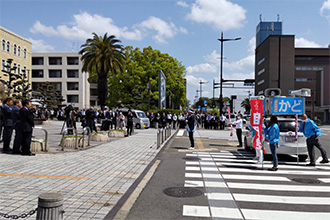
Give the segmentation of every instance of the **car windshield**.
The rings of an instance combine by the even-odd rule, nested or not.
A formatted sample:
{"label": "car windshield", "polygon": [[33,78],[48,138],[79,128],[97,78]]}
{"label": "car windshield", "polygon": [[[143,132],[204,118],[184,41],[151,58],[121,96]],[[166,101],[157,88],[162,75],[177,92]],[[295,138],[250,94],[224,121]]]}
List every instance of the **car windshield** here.
{"label": "car windshield", "polygon": [[140,118],[146,118],[146,116],[144,112],[136,112],[137,116]]}
{"label": "car windshield", "polygon": [[[290,132],[295,132],[295,122],[293,121],[279,121],[278,125],[280,130],[280,132],[287,132],[292,131]],[[268,128],[269,125],[270,127],[270,121],[268,121],[266,123]],[[299,122],[298,125],[299,126]],[[299,129],[299,127],[297,128]]]}

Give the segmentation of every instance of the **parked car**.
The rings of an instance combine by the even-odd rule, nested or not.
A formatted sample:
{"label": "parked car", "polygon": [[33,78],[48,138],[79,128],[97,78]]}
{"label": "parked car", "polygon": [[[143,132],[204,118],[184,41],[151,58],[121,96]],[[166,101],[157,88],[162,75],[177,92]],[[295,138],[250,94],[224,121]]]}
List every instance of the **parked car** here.
{"label": "parked car", "polygon": [[[150,120],[142,110],[136,110],[132,109],[133,117],[133,123],[136,129],[146,128],[147,130],[150,126]],[[128,109],[119,109],[119,111],[121,111],[125,117],[127,117],[128,111]]]}
{"label": "parked car", "polygon": [[[308,153],[306,145],[306,138],[304,137],[302,132],[298,132],[298,142],[295,141],[295,118],[278,118],[278,123],[280,131],[280,136],[278,144],[279,146],[277,150],[277,154],[292,155],[298,155],[300,161],[305,161],[308,157]],[[252,143],[253,139],[253,133],[250,127],[246,127],[244,139],[244,146],[246,151],[254,150]],[[267,154],[271,154],[268,140],[264,139],[263,145]],[[268,127],[270,124],[270,119],[266,119],[265,123]],[[298,125],[300,125],[301,120],[298,120]]]}

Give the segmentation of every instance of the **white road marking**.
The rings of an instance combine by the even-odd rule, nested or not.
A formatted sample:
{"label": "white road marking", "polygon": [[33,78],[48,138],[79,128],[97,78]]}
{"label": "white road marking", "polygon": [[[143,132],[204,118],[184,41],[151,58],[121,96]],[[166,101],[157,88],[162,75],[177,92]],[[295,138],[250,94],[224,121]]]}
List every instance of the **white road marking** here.
{"label": "white road marking", "polygon": [[284,174],[299,175],[323,175],[330,176],[330,172],[328,171],[321,171],[313,170],[309,171],[293,170],[283,170],[279,169],[279,170],[275,172],[271,172],[266,170],[256,170],[237,168],[227,168],[221,167],[219,168],[221,172],[229,172],[248,173],[260,173],[264,174],[266,173],[272,175]]}
{"label": "white road marking", "polygon": [[[303,166],[299,166],[287,165],[279,164],[278,167],[279,169],[284,170],[290,169],[294,171],[296,169],[312,170],[319,171],[324,171],[329,170],[330,172],[330,167],[323,166],[309,167]],[[262,164],[257,164],[254,160],[255,164],[237,163],[230,163],[216,162],[216,165],[221,166],[238,166],[250,168],[262,168]],[[274,165],[271,164],[273,163],[268,161],[265,163],[264,164],[264,168],[270,168]],[[240,159],[239,161],[241,161]]]}
{"label": "white road marking", "polygon": [[184,129],[180,129],[177,134],[177,136],[183,136],[185,130]]}
{"label": "white road marking", "polygon": [[184,188],[185,187],[204,187],[204,182],[202,181],[197,181],[185,180]]}
{"label": "white road marking", "polygon": [[238,208],[232,208],[214,207],[210,207],[211,211],[211,216],[215,218],[233,219],[243,219],[242,215]]}
{"label": "white road marking", "polygon": [[203,173],[203,177],[206,178],[213,178],[222,179],[222,176],[219,174],[209,174]]}
{"label": "white road marking", "polygon": [[196,167],[186,166],[185,169],[187,171],[200,171],[200,167]]}
{"label": "white road marking", "polygon": [[330,183],[330,178],[319,178],[317,179],[325,183]]}
{"label": "white road marking", "polygon": [[241,210],[245,219],[257,219],[264,220],[266,215],[267,216],[267,220],[279,220],[277,219],[286,220],[298,219],[301,220],[329,220],[330,218],[330,213],[324,212],[304,212],[286,211],[266,210],[243,209],[242,209]]}
{"label": "white road marking", "polygon": [[295,191],[314,192],[330,192],[330,186],[320,186],[300,185],[284,185],[264,184],[245,183],[241,183],[227,182],[229,188],[247,189],[262,190],[281,191]]}
{"label": "white road marking", "polygon": [[202,178],[202,174],[200,173],[185,173],[185,177],[188,178]]}
{"label": "white road marking", "polygon": [[285,177],[271,176],[262,176],[252,175],[254,176],[248,175],[240,175],[228,174],[224,174],[222,175],[224,179],[228,179],[243,180],[258,180],[275,181],[291,181],[291,180]]}
{"label": "white road marking", "polygon": [[184,205],[183,208],[183,216],[201,217],[210,217],[210,210],[208,206],[200,206]]}

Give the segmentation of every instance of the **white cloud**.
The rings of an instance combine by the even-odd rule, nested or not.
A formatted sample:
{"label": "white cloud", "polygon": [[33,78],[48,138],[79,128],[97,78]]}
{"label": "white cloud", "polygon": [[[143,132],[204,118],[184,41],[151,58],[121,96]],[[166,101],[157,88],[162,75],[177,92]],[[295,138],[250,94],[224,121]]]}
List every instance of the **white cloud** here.
{"label": "white cloud", "polygon": [[170,22],[171,23],[168,23],[161,19],[153,16],[151,16],[146,20],[140,23],[140,24],[136,27],[148,30],[152,30],[156,31],[157,34],[152,37],[157,41],[161,43],[167,43],[166,40],[168,38],[173,38],[178,32],[187,33],[186,29],[181,27],[177,28],[174,23]]}
{"label": "white cloud", "polygon": [[295,47],[320,47],[322,46],[316,43],[317,42],[310,41],[306,39],[302,38],[295,38]]}
{"label": "white cloud", "polygon": [[249,40],[249,45],[248,52],[252,54],[255,54],[256,44],[256,37],[254,37]]}
{"label": "white cloud", "polygon": [[328,1],[325,1],[320,9],[320,12],[321,16],[325,17],[330,23],[330,0],[326,0]]}
{"label": "white cloud", "polygon": [[188,66],[186,69],[188,74],[193,74],[210,73],[215,73],[217,71],[217,67],[215,65],[207,63],[202,63],[204,64],[200,64],[192,66]]}
{"label": "white cloud", "polygon": [[204,60],[208,63],[209,63],[219,66],[220,64],[220,54],[215,50],[214,50],[211,52],[212,53],[205,56],[203,56]]}
{"label": "white cloud", "polygon": [[42,40],[35,40],[31,38],[27,39],[32,43],[32,51],[35,52],[50,52],[55,50],[54,46],[52,46],[46,43]]}
{"label": "white cloud", "polygon": [[231,79],[254,79],[254,71],[247,74],[241,73],[235,73],[231,74],[227,77],[225,78],[228,79],[226,78]]}
{"label": "white cloud", "polygon": [[196,0],[196,2],[192,4],[190,13],[187,16],[188,19],[199,23],[212,25],[215,29],[222,30],[236,29],[242,27],[243,23],[246,19],[246,10],[242,7],[227,0]]}
{"label": "white cloud", "polygon": [[242,71],[251,70],[251,72],[254,68],[255,59],[255,55],[253,54],[251,55],[250,55],[237,61],[231,62],[230,63],[226,62],[223,63],[224,67],[225,68],[231,70]]}
{"label": "white cloud", "polygon": [[178,1],[177,4],[178,5],[184,7],[189,7],[189,6],[186,2],[182,1]]}
{"label": "white cloud", "polygon": [[192,75],[186,75],[187,84],[193,86],[199,86],[199,82],[202,81],[204,82],[207,81],[207,80],[201,77],[196,77]]}

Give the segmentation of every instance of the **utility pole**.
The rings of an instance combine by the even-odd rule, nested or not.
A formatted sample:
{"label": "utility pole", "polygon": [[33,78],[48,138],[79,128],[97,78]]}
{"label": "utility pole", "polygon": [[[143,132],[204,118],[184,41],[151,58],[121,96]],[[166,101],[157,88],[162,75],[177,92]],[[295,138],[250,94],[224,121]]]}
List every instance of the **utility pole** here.
{"label": "utility pole", "polygon": [[200,85],[200,91],[199,89],[200,93],[200,98],[202,98],[202,93],[203,89],[202,91],[202,85],[207,83],[209,82],[205,81],[203,82],[201,79],[199,83]]}

